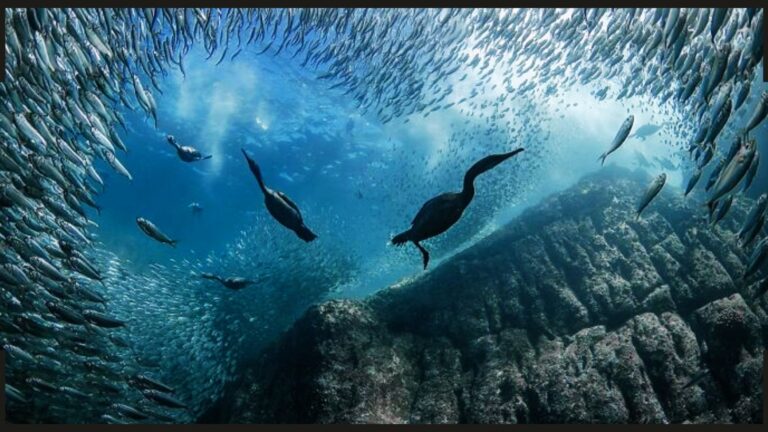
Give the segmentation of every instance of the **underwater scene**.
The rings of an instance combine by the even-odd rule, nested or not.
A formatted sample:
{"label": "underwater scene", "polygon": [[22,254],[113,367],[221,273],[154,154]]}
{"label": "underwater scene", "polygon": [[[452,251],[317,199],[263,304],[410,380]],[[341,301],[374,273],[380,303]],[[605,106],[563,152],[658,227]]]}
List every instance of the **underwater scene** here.
{"label": "underwater scene", "polygon": [[0,342],[5,357],[5,420],[19,423],[763,423],[763,358],[768,342],[768,164],[759,161],[768,150],[768,86],[763,79],[764,8],[719,9],[139,9],[4,9],[5,62],[0,94]]}

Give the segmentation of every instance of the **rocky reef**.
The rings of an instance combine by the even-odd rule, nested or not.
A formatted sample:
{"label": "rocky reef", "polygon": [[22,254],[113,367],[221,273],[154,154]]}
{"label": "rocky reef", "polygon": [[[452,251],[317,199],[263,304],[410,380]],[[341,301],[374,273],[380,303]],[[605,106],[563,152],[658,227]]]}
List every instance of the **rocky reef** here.
{"label": "rocky reef", "polygon": [[635,219],[635,204],[650,180],[646,174],[610,167],[585,178],[570,189],[547,198],[498,231],[430,271],[382,291],[365,301],[335,300],[314,306],[250,366],[214,417],[221,421],[253,423],[548,423],[592,422],[605,423],[762,422],[762,367],[768,332],[768,298],[761,283],[746,284],[739,280],[748,257],[733,238],[751,204],[742,199],[717,227],[708,227],[702,205],[668,184],[639,220]]}

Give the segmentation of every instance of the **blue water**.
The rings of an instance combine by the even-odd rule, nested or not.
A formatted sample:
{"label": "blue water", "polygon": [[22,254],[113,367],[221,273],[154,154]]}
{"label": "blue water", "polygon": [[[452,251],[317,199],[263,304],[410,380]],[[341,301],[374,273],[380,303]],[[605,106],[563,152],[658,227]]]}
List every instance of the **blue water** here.
{"label": "blue water", "polygon": [[[303,54],[292,60],[290,53],[258,55],[251,46],[232,61],[229,53],[218,66],[219,51],[209,60],[199,42],[184,58],[184,73],[173,67],[155,77],[160,89],[151,88],[149,76],[139,78],[157,103],[157,125],[140,110],[120,109],[128,127],[117,130],[129,151],[115,153],[134,178],[129,180],[102,161],[95,161],[106,186],[96,197],[102,211],[87,209],[99,241],[93,248],[83,248],[104,277],[104,283],[91,284],[109,300],[105,311],[127,325],[88,342],[108,344],[106,336],[119,335],[131,343],[119,349],[121,373],[146,372],[172,385],[192,410],[176,420],[189,421],[212,405],[261,351],[313,304],[332,297],[361,298],[405,279],[420,277],[555,192],[565,190],[586,175],[602,169],[599,159],[628,115],[635,117],[633,132],[649,124],[663,127],[645,139],[631,138],[606,160],[606,165],[646,169],[648,178],[666,172],[668,190],[683,187],[694,168],[685,150],[699,123],[683,105],[644,95],[615,100],[623,84],[602,78],[590,83],[576,76],[572,88],[539,73],[540,64],[523,73],[518,62],[500,67],[509,51],[481,45],[441,31],[452,26],[431,27],[429,39],[441,41],[434,52],[456,48],[457,72],[437,77],[396,65],[383,70],[415,75],[395,78],[396,88],[379,96],[403,95],[404,84],[424,83],[424,92],[406,100],[374,103],[385,114],[359,108],[353,94],[375,99],[380,87],[328,88],[339,81],[318,79],[327,71],[328,61],[316,67],[302,67]],[[520,147],[526,150],[476,179],[477,194],[459,221],[445,233],[424,242],[432,257],[428,271],[423,270],[421,256],[413,245],[392,246],[389,239],[408,228],[422,204],[440,193],[460,190],[465,171],[480,158]],[[311,243],[305,243],[268,215],[261,192],[240,151],[244,148],[260,165],[267,187],[283,192],[299,205],[307,226],[320,237]],[[747,102],[734,114],[717,141],[722,154],[754,110],[758,95],[768,89],[758,66]],[[170,133],[182,145],[193,146],[212,159],[191,163],[182,162],[166,138]],[[250,279],[255,283],[239,292],[199,276],[204,272]],[[175,248],[148,237],[135,224],[138,216],[149,220],[179,244]],[[768,162],[764,161],[747,196],[756,197],[768,189]],[[710,163],[689,200],[698,206],[707,195],[702,190],[715,163]],[[752,132],[765,159],[768,149],[768,121]],[[141,407],[151,404],[133,388],[118,400]],[[378,54],[365,61],[346,60],[347,72],[376,65]],[[419,101],[429,108],[393,119],[388,110],[413,108]],[[107,396],[82,416],[100,416],[113,401]],[[407,23],[394,38],[410,38],[413,25]],[[642,77],[652,86],[657,69],[645,70]],[[16,366],[14,380],[19,383],[29,369]],[[566,70],[566,77],[583,74],[584,69]],[[36,414],[48,400],[35,398]],[[73,372],[77,386],[88,374]],[[194,202],[203,206],[199,215],[188,206]],[[318,36],[314,30],[306,34],[308,45]],[[432,101],[441,98],[439,111],[431,111]],[[62,368],[82,362],[75,355]],[[46,339],[29,352],[49,346]],[[627,56],[640,48],[629,44]],[[348,36],[336,34],[338,44]],[[46,305],[36,305],[47,316]],[[579,65],[591,69],[606,65]]]}
{"label": "blue water", "polygon": [[[649,172],[667,171],[670,184],[680,188],[689,169],[674,142],[680,139],[676,127],[683,123],[666,107],[656,107],[639,98],[623,101],[599,100],[585,92],[571,91],[544,105],[534,100],[517,103],[520,111],[507,113],[509,130],[489,135],[477,113],[451,109],[382,124],[373,113],[360,114],[350,97],[328,87],[290,59],[243,54],[236,59],[216,64],[194,49],[185,60],[186,77],[174,69],[161,83],[162,94],[155,91],[159,122],[156,130],[151,119],[132,111],[123,112],[129,128],[120,134],[130,151],[120,159],[135,178],[131,182],[103,164],[99,171],[107,184],[99,202],[104,210],[93,218],[101,226],[97,233],[106,248],[129,260],[137,271],[175,259],[201,260],[213,253],[223,253],[259,215],[267,215],[261,193],[239,150],[244,147],[259,163],[268,186],[286,193],[301,208],[306,224],[321,237],[308,247],[322,248],[329,242],[341,242],[362,270],[356,282],[342,295],[356,297],[372,292],[407,276],[418,275],[420,258],[414,247],[395,248],[387,244],[391,236],[405,229],[423,202],[438,193],[459,189],[464,170],[478,157],[522,146],[529,152],[483,176],[478,184],[478,195],[460,222],[442,237],[433,240],[433,265],[498,226],[548,194],[566,188],[583,175],[601,168],[596,160],[628,113],[636,115],[635,128],[647,123],[666,125],[645,140],[631,139],[607,162],[632,168],[640,166],[635,153],[669,159],[681,168],[669,171],[656,165]],[[147,218],[180,243],[176,249],[157,243],[141,233],[135,223],[136,216]],[[193,146],[214,158],[192,163],[181,162],[164,136],[172,133],[180,144]],[[752,194],[768,181],[768,164],[762,164]],[[285,229],[267,217],[260,220],[272,230]],[[194,201],[203,206],[203,214],[195,215],[188,206]],[[757,81],[752,90],[754,94],[766,85]],[[750,114],[753,100],[739,110]],[[755,133],[764,149],[765,134]],[[451,132],[461,138],[451,141]]]}

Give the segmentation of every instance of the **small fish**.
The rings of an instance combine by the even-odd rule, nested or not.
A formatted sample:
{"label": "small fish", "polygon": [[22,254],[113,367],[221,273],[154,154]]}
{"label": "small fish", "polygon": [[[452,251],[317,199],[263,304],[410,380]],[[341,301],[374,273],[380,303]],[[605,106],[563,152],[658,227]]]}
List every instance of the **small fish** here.
{"label": "small fish", "polygon": [[131,382],[137,386],[141,388],[152,389],[167,393],[173,393],[174,389],[159,381],[148,376],[144,374],[137,374]]}
{"label": "small fish", "polygon": [[7,352],[9,355],[15,359],[23,360],[30,363],[35,363],[35,358],[31,354],[24,350],[14,345],[8,344],[3,344],[3,350]]}
{"label": "small fish", "polygon": [[708,202],[710,204],[718,200],[733,189],[742,179],[748,170],[751,164],[755,153],[756,143],[754,139],[745,140],[745,142],[731,161],[722,171],[719,176],[717,181],[714,185],[712,195]]}
{"label": "small fish", "polygon": [[711,172],[705,187],[705,192],[710,191],[717,181],[723,169],[726,165],[728,159],[721,159]]}
{"label": "small fish", "polygon": [[741,190],[743,192],[750,188],[755,178],[758,171],[760,158],[759,155],[759,151],[755,149],[755,154],[752,162],[749,169],[746,174],[743,182],[743,186]]}
{"label": "small fish", "polygon": [[724,127],[730,117],[732,109],[732,103],[729,97],[719,108],[716,112],[710,123],[706,140],[708,142],[714,142]]}
{"label": "small fish", "polygon": [[105,150],[103,153],[105,160],[119,173],[127,178],[128,178],[131,182],[133,178],[129,171],[128,171],[112,152]]}
{"label": "small fish", "polygon": [[618,149],[622,145],[629,135],[633,125],[634,120],[634,116],[630,115],[622,124],[617,134],[611,143],[611,147],[597,159],[601,161],[601,165],[603,165],[607,156]]}
{"label": "small fish", "polygon": [[696,171],[693,172],[690,179],[688,179],[688,183],[685,187],[685,194],[682,196],[688,196],[696,185],[701,177],[701,169],[696,167]]}
{"label": "small fish", "polygon": [[649,186],[645,193],[641,199],[637,207],[636,214],[636,219],[639,219],[642,212],[658,194],[660,192],[666,181],[666,173],[662,173],[655,178]]}
{"label": "small fish", "polygon": [[749,231],[744,232],[742,236],[739,237],[739,247],[745,247],[749,245],[756,239],[758,235],[761,231],[764,225],[765,221],[764,215],[759,215],[756,222]]}
{"label": "small fish", "polygon": [[765,213],[768,206],[768,193],[763,193],[755,202],[753,206],[745,219],[743,226],[741,228],[737,234],[740,238],[744,233],[751,231],[750,230],[754,227],[757,222],[759,218],[763,217]]}
{"label": "small fish", "polygon": [[108,328],[114,328],[121,327],[125,326],[125,322],[112,317],[106,315],[100,312],[93,310],[85,310],[82,314],[86,320],[98,326]]}
{"label": "small fish", "polygon": [[66,386],[61,386],[63,387],[59,387],[59,391],[64,394],[71,396],[72,396],[83,399],[89,399],[90,397],[89,395],[76,389],[72,387]]}
{"label": "small fish", "polygon": [[17,403],[26,403],[27,401],[23,394],[18,389],[7,383],[5,383],[5,394],[8,400]]}
{"label": "small fish", "polygon": [[125,424],[127,423],[114,417],[108,414],[103,414],[100,418],[104,423],[111,424]]}
{"label": "small fish", "polygon": [[30,263],[39,271],[46,276],[56,281],[65,281],[68,279],[58,269],[49,262],[39,257],[35,256],[30,258]]}
{"label": "small fish", "polygon": [[734,198],[732,194],[726,198],[718,202],[719,204],[716,211],[711,224],[713,225],[717,223],[724,218],[727,213],[731,207]]}
{"label": "small fish", "polygon": [[72,270],[89,278],[90,279],[102,282],[103,278],[97,270],[90,264],[81,257],[77,256],[72,256],[65,261],[68,263]]}
{"label": "small fish", "polygon": [[155,402],[160,405],[171,408],[177,408],[184,409],[188,407],[185,404],[177,399],[165,393],[155,390],[145,390],[141,392],[146,398]]}
{"label": "small fish", "polygon": [[747,133],[758,126],[768,115],[768,91],[764,91],[761,96],[759,101],[757,104],[752,116],[745,127],[744,131]]}
{"label": "small fish", "polygon": [[175,247],[178,241],[172,239],[166,235],[161,231],[151,222],[146,219],[139,217],[136,221],[141,230],[147,235],[160,242],[171,245],[173,247]]}
{"label": "small fish", "polygon": [[149,416],[143,412],[139,410],[128,405],[119,403],[115,403],[110,406],[117,411],[122,415],[136,420],[144,420],[149,418]]}
{"label": "small fish", "polygon": [[66,306],[54,303],[49,301],[50,302],[46,302],[46,306],[51,312],[55,316],[65,322],[73,324],[82,325],[86,323],[85,318],[81,314],[74,310]]}
{"label": "small fish", "polygon": [[58,388],[49,382],[37,377],[31,377],[27,379],[27,383],[33,388],[37,390],[41,390],[53,393],[58,393]]}

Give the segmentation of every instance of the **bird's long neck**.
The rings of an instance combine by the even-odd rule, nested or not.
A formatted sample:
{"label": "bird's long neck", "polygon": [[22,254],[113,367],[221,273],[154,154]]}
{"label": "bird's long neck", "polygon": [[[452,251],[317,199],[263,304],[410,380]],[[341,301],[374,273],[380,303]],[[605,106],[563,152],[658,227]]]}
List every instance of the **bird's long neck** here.
{"label": "bird's long neck", "polygon": [[180,148],[179,144],[177,143],[175,139],[168,139],[167,141],[178,151]]}
{"label": "bird's long neck", "polygon": [[210,273],[202,273],[201,276],[203,278],[211,280],[221,281],[221,277]]}
{"label": "bird's long neck", "polygon": [[467,206],[471,201],[475,194],[474,180],[480,173],[470,170],[465,174],[461,196],[463,201]]}
{"label": "bird's long neck", "polygon": [[255,177],[263,193],[266,195],[268,192],[263,180],[261,172],[259,166],[252,160],[249,157],[247,160],[251,171]]}
{"label": "bird's long neck", "polygon": [[511,152],[487,156],[473,164],[466,173],[464,179],[463,189],[461,193],[465,206],[469,204],[475,194],[474,181],[479,175],[491,169],[507,159],[523,151],[522,147]]}

